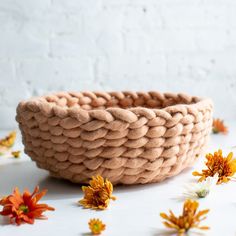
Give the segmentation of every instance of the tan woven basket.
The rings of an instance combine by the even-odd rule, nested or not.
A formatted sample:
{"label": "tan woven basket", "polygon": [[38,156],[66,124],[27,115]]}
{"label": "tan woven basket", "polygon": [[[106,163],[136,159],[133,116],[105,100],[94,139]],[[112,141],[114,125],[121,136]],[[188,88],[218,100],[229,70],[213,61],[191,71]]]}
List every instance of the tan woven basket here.
{"label": "tan woven basket", "polygon": [[78,183],[87,183],[91,176],[98,174],[108,178],[115,184],[131,184],[157,182],[177,174],[185,168],[193,164],[194,160],[201,154],[211,130],[212,120],[212,104],[211,100],[181,94],[150,92],[62,92],[47,96],[33,98],[18,105],[16,118],[22,133],[25,152],[36,162],[38,167],[48,170],[52,176],[69,180]]}

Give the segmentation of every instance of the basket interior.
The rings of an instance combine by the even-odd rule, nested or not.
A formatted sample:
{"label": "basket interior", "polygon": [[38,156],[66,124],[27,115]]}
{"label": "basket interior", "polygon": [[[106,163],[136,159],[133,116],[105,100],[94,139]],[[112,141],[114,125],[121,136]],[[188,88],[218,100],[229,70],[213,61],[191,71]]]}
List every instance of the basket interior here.
{"label": "basket interior", "polygon": [[119,92],[103,93],[98,93],[86,92],[82,93],[78,92],[70,92],[66,93],[64,92],[62,93],[58,93],[53,95],[49,95],[42,98],[46,101],[46,102],[63,107],[72,107],[74,106],[79,107],[85,110],[100,109],[105,109],[111,107],[129,108],[136,107],[142,107],[156,109],[162,109],[169,106],[173,106],[179,104],[193,104],[201,100],[197,97],[192,97],[182,94],[174,94],[152,92],[146,93]]}

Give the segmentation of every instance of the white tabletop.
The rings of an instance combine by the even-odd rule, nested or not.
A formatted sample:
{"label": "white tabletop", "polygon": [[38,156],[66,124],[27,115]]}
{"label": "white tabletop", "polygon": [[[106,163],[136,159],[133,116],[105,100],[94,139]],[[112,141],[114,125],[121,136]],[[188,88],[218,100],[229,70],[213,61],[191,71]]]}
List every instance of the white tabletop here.
{"label": "white tabletop", "polygon": [[[198,163],[192,168],[186,170],[177,176],[160,183],[146,185],[126,186],[119,186],[114,188],[114,194],[118,199],[111,202],[108,209],[103,211],[97,211],[80,208],[76,202],[83,197],[80,186],[66,181],[51,178],[46,171],[37,168],[33,162],[24,154],[18,159],[0,157],[0,196],[6,195],[10,194],[15,186],[19,187],[21,191],[26,187],[32,191],[35,185],[48,189],[48,194],[41,200],[57,209],[53,212],[46,212],[49,220],[36,220],[34,225],[23,224],[19,227],[8,224],[8,220],[0,216],[0,235],[26,236],[27,235],[33,236],[52,235],[62,236],[66,235],[70,236],[89,235],[88,224],[89,218],[99,218],[108,226],[102,235],[117,236],[141,236],[176,235],[166,233],[165,228],[159,215],[160,212],[167,212],[170,208],[177,214],[181,212],[183,200],[181,200],[183,191],[183,185],[192,181],[196,180],[191,174],[193,170],[201,170],[204,162],[204,157],[200,157]],[[207,219],[201,224],[208,225],[212,228],[208,231],[202,231],[203,235],[226,236],[231,236],[236,235],[235,219],[236,205],[236,182],[230,182],[227,184],[217,186],[213,192],[206,198],[200,200],[200,209],[210,208],[210,212]],[[228,135],[212,135],[209,146],[208,151],[212,152],[221,147],[225,153],[234,150],[230,148],[236,145],[236,122],[227,122],[230,132]],[[14,149],[23,149],[19,135]],[[8,133],[8,131],[0,131],[1,137]]]}

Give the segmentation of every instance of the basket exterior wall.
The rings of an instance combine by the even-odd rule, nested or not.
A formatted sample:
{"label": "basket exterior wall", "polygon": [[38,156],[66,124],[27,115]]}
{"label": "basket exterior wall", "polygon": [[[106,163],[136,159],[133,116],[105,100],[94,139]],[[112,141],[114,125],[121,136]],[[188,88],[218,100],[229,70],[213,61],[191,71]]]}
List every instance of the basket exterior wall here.
{"label": "basket exterior wall", "polygon": [[87,183],[91,176],[98,174],[110,179],[115,184],[141,184],[153,182],[158,182],[177,174],[187,167],[192,165],[196,159],[203,151],[212,128],[212,103],[209,101],[194,105],[176,105],[169,109],[151,109],[139,107],[129,109],[113,108],[109,108],[105,110],[96,110],[85,113],[78,114],[81,110],[74,110],[68,111],[57,109],[52,106],[44,106],[36,100],[31,100],[20,103],[17,109],[17,118],[22,135],[26,153],[36,162],[38,167],[49,171],[51,175],[60,178],[64,178],[76,183]]}

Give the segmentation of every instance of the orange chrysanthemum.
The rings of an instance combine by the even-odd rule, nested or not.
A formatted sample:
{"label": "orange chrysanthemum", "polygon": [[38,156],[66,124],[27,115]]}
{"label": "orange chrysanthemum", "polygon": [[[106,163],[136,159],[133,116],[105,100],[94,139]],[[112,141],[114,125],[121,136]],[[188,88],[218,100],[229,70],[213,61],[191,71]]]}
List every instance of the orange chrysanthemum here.
{"label": "orange chrysanthemum", "polygon": [[90,219],[89,223],[88,224],[92,234],[94,235],[98,235],[102,233],[101,232],[105,230],[106,226],[101,220],[97,219]]}
{"label": "orange chrysanthemum", "polygon": [[13,146],[16,138],[16,132],[14,131],[13,130],[10,134],[3,139],[0,139],[0,146],[4,147],[9,148]]}
{"label": "orange chrysanthemum", "polygon": [[207,159],[206,163],[205,163],[208,169],[202,170],[202,173],[196,172],[198,171],[193,172],[194,177],[195,176],[200,176],[199,182],[200,180],[200,182],[204,180],[209,176],[213,177],[216,173],[218,176],[218,180],[217,184],[225,183],[229,181],[231,178],[236,172],[236,159],[233,159],[233,154],[234,153],[230,152],[227,157],[223,157],[222,150],[219,150],[213,154],[210,153],[206,155],[206,159]]}
{"label": "orange chrysanthemum", "polygon": [[10,218],[10,222],[12,223],[15,218],[15,222],[18,226],[19,225],[24,222],[31,224],[35,223],[34,222],[34,219],[47,219],[42,213],[48,210],[53,210],[55,209],[51,207],[46,204],[38,204],[38,201],[46,194],[47,190],[42,190],[44,191],[39,192],[39,187],[37,186],[32,194],[27,190],[24,191],[23,195],[21,195],[18,189],[19,188],[15,188],[13,194],[3,198],[0,201],[0,205],[4,206],[3,207],[2,212],[1,210],[0,215],[7,216],[11,217]]}
{"label": "orange chrysanthemum", "polygon": [[93,177],[92,176],[92,180],[89,183],[90,186],[84,186],[83,185],[82,190],[84,193],[84,198],[78,202],[84,207],[87,208],[97,209],[101,209],[103,210],[107,208],[111,198],[113,200],[117,199],[112,195],[113,190],[113,186],[111,182],[110,181],[106,179],[104,181],[103,177],[99,176]]}
{"label": "orange chrysanthemum", "polygon": [[218,134],[216,133],[220,133],[227,134],[228,132],[228,128],[224,125],[224,121],[219,119],[213,119],[212,129],[213,133]]}
{"label": "orange chrysanthemum", "polygon": [[187,199],[184,203],[182,215],[176,217],[172,211],[170,209],[170,213],[169,217],[168,215],[164,213],[160,213],[160,216],[165,220],[167,220],[162,223],[167,227],[170,228],[177,230],[178,234],[179,235],[183,235],[191,229],[194,228],[205,230],[209,229],[209,227],[205,226],[200,226],[200,222],[206,218],[205,216],[209,211],[209,209],[204,210],[197,212],[198,206],[199,208],[199,204],[198,202],[193,200]]}

